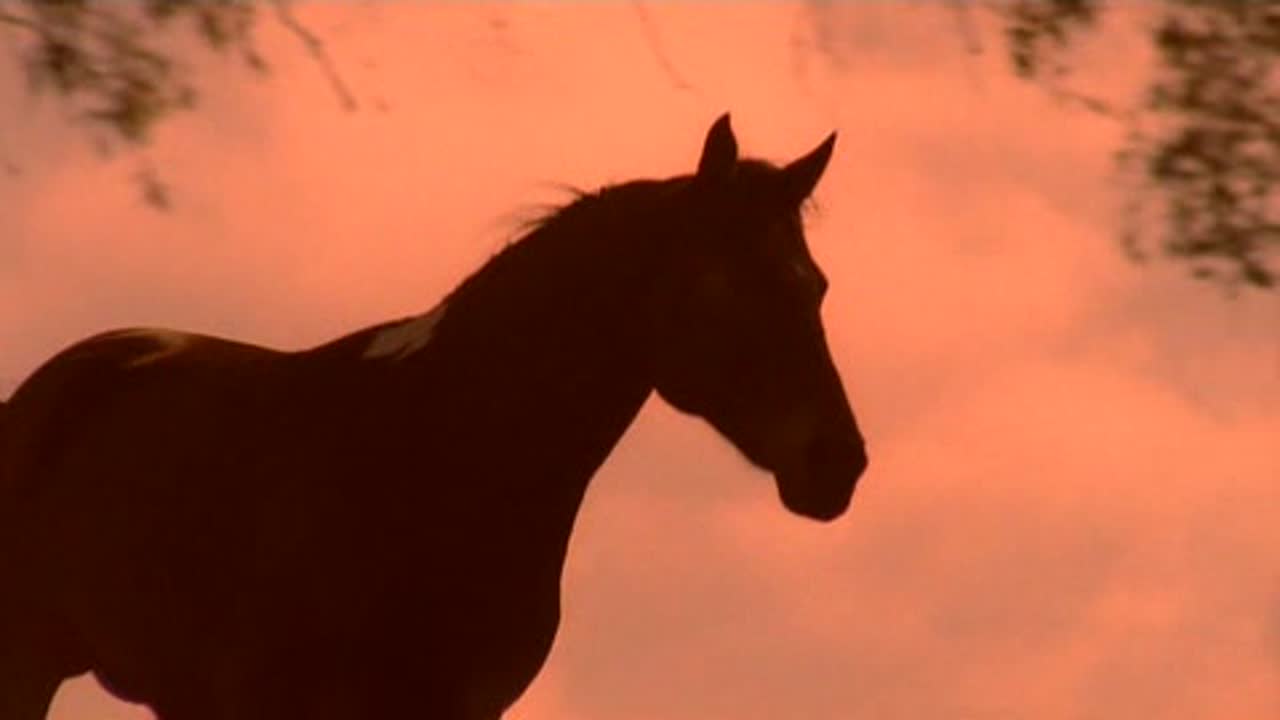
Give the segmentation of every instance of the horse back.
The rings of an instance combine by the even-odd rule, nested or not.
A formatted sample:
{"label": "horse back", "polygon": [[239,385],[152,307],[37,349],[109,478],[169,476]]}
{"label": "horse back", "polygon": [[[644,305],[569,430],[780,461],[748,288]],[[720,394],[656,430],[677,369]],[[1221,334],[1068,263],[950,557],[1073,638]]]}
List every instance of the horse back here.
{"label": "horse back", "polygon": [[286,355],[277,351],[204,335],[166,330],[132,329],[99,334],[75,344],[52,357],[19,386],[5,407],[4,432],[0,436],[0,478],[5,478],[0,493],[0,505],[18,502],[85,456],[84,447],[97,446],[108,453],[91,461],[101,466],[112,455],[125,464],[179,451],[180,438],[197,437],[201,424],[209,434],[228,429],[216,427],[229,406],[242,397],[252,397]]}
{"label": "horse back", "polygon": [[[202,335],[162,331],[125,330],[95,336],[58,353],[28,378],[4,406],[0,450],[0,525],[7,527],[0,555],[9,555],[7,582],[18,583],[61,610],[87,644],[105,653],[94,661],[103,678],[126,699],[145,697],[152,686],[182,685],[181,677],[155,678],[175,654],[216,657],[248,612],[260,614],[260,597],[273,591],[266,585],[342,505],[319,477],[303,468],[308,450],[332,440],[317,435],[325,426],[324,399],[298,355]],[[318,575],[306,567],[293,574]]]}

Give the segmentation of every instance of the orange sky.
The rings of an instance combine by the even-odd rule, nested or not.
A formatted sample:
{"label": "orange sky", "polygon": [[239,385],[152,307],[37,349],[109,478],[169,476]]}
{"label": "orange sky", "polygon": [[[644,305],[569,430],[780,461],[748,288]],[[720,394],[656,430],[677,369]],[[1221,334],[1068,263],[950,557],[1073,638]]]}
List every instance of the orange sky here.
{"label": "orange sky", "polygon": [[[295,41],[274,29],[262,37],[277,72],[265,83],[212,64],[202,112],[164,126],[150,155],[174,184],[176,207],[166,215],[141,209],[128,179],[133,160],[99,163],[49,106],[27,106],[9,65],[0,74],[0,149],[26,166],[24,176],[0,183],[0,395],[66,343],[105,327],[156,323],[296,348],[390,316],[426,308],[501,244],[538,204],[563,200],[554,183],[586,185],[691,171],[707,125],[727,108],[745,150],[783,161],[810,148],[834,127],[841,134],[809,232],[814,253],[833,283],[825,313],[834,352],[872,451],[872,465],[847,516],[827,527],[786,514],[765,475],[752,470],[708,429],[653,400],[591,488],[568,559],[562,631],[545,671],[509,716],[518,720],[691,720],[992,718],[1277,718],[1280,707],[1280,297],[1248,295],[1232,302],[1167,266],[1134,268],[1116,251],[1109,155],[1120,134],[1104,120],[1066,110],[1007,76],[994,28],[986,28],[987,55],[969,58],[946,9],[864,4],[653,4],[646,27],[631,4],[351,3],[301,12],[326,37],[366,110],[345,115]],[[50,717],[67,720],[147,717],[80,680],[65,685]],[[1090,59],[1117,88],[1142,64],[1132,46],[1099,44]],[[668,68],[649,49],[653,36],[664,46]]]}

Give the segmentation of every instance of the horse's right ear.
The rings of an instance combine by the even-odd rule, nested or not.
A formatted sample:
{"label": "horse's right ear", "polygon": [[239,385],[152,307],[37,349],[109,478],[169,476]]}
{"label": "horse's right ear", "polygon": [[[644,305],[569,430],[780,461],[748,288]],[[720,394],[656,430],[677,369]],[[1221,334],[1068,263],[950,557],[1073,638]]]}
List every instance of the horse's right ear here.
{"label": "horse's right ear", "polygon": [[716,183],[724,181],[732,175],[738,161],[738,148],[730,123],[729,113],[725,113],[717,119],[708,132],[704,145],[696,176],[700,183]]}

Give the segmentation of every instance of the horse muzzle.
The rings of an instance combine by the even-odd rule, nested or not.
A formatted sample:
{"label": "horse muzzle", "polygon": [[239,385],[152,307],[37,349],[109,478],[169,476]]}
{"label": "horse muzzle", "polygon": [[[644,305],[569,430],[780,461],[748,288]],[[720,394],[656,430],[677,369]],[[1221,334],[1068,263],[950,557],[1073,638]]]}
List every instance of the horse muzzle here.
{"label": "horse muzzle", "polygon": [[842,516],[849,506],[858,480],[865,472],[869,462],[864,442],[859,438],[853,441],[842,441],[818,436],[808,446],[792,466],[774,473],[780,497],[785,507],[792,512],[819,521],[828,522]]}

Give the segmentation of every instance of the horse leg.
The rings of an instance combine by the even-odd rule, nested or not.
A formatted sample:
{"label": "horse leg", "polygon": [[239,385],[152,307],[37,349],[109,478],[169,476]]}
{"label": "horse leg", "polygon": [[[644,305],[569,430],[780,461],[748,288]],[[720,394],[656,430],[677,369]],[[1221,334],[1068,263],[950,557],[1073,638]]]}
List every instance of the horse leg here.
{"label": "horse leg", "polygon": [[28,658],[13,659],[7,650],[0,650],[0,716],[8,720],[44,720],[54,695],[64,679],[59,672],[53,671],[46,665],[39,665]]}
{"label": "horse leg", "polygon": [[0,588],[7,595],[0,598],[0,718],[7,720],[44,720],[54,695],[63,681],[88,668],[76,668],[65,656],[63,644],[33,614],[20,611],[10,594],[14,588]]}
{"label": "horse leg", "polygon": [[71,640],[73,636],[59,619],[51,613],[49,600],[35,594],[35,587],[15,563],[10,563],[0,549],[0,720],[44,720],[54,695],[64,680],[89,671],[90,667]]}

